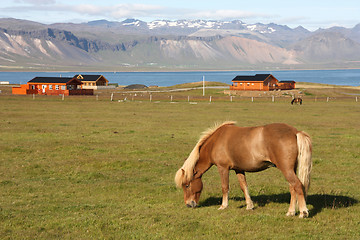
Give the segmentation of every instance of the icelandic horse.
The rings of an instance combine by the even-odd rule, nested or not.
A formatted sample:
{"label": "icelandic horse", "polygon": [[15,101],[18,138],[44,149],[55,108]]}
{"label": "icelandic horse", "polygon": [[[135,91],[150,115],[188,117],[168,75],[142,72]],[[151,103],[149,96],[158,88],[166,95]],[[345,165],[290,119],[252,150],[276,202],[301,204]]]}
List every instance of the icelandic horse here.
{"label": "icelandic horse", "polygon": [[302,99],[300,98],[294,98],[291,102],[292,106],[295,102],[295,104],[299,104],[302,105]]}
{"label": "icelandic horse", "polygon": [[252,210],[254,206],[249,194],[245,176],[245,172],[256,172],[264,170],[272,166],[276,167],[282,172],[289,184],[291,198],[287,216],[295,216],[296,210],[296,204],[298,204],[300,218],[308,217],[309,213],[307,208],[305,199],[310,183],[310,174],[312,166],[312,145],[310,136],[306,133],[286,124],[280,123],[275,123],[262,126],[252,127],[237,127],[234,122],[225,122],[217,126],[204,132],[186,160],[183,165],[177,172],[175,176],[175,182],[178,187],[183,189],[185,204],[189,207],[197,207],[203,186],[201,178],[203,174],[213,165],[217,166],[221,178],[222,194],[222,203],[219,209],[224,209],[228,207],[229,175],[229,170],[234,170],[236,174],[245,198],[247,209]]}

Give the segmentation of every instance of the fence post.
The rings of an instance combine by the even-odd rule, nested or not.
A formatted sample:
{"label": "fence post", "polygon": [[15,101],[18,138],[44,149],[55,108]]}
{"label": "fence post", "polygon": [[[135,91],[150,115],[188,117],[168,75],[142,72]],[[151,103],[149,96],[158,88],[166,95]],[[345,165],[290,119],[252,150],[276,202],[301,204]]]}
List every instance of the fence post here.
{"label": "fence post", "polygon": [[358,97],[356,95],[356,102],[358,102]]}
{"label": "fence post", "polygon": [[34,101],[35,99],[35,94],[32,94],[32,97]]}
{"label": "fence post", "polygon": [[254,97],[251,97],[251,101],[254,102]]}
{"label": "fence post", "polygon": [[150,94],[150,102],[152,102],[152,94]]}
{"label": "fence post", "polygon": [[111,101],[113,101],[114,92],[113,94],[112,92],[111,97]]}
{"label": "fence post", "polygon": [[230,101],[233,102],[233,96],[230,96]]}
{"label": "fence post", "polygon": [[329,97],[327,97],[327,102],[329,102]]}
{"label": "fence post", "polygon": [[171,102],[173,102],[173,96],[171,94]]}
{"label": "fence post", "polygon": [[272,97],[272,102],[276,101],[275,100],[275,97],[273,95]]}
{"label": "fence post", "polygon": [[64,94],[62,94],[62,100],[64,100]]}
{"label": "fence post", "polygon": [[96,95],[96,101],[98,101],[98,95]]}
{"label": "fence post", "polygon": [[209,101],[211,104],[212,100],[212,96],[211,95]]}

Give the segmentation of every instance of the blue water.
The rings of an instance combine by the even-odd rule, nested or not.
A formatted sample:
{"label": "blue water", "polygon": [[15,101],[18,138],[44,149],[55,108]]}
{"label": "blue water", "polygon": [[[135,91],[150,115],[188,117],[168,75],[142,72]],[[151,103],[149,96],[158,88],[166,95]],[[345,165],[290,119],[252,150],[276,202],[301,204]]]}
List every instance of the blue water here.
{"label": "blue water", "polygon": [[308,82],[328,84],[352,86],[360,86],[360,69],[349,69],[347,70],[301,70],[279,71],[228,71],[184,72],[0,72],[0,81],[8,81],[12,84],[24,84],[35,77],[72,77],[77,74],[101,74],[112,83],[118,83],[119,85],[142,84],[149,86],[153,85],[162,86],[171,86],[177,84],[202,81],[204,75],[206,81],[216,81],[231,84],[231,80],[238,75],[251,75],[267,73],[273,74],[279,81],[292,80],[299,82]]}

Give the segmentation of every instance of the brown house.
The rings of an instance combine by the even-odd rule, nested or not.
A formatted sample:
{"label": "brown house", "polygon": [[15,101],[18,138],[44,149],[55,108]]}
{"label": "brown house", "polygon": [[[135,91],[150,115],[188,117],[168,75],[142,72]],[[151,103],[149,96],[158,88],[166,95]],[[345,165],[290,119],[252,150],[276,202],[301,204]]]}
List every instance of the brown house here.
{"label": "brown house", "polygon": [[278,83],[279,89],[284,90],[288,90],[295,89],[295,83],[297,82],[293,81],[281,81]]}
{"label": "brown house", "polygon": [[19,87],[12,87],[12,94],[29,94],[52,95],[66,95],[64,96],[73,95],[93,95],[93,89],[81,89],[82,82],[76,78],[50,77],[35,77],[26,84],[24,84]]}
{"label": "brown house", "polygon": [[97,89],[99,88],[108,86],[109,81],[102,75],[85,75],[79,74],[74,76],[74,78],[76,78],[82,82],[83,83],[82,88],[85,89]]}
{"label": "brown house", "polygon": [[253,76],[246,75],[240,76],[236,76],[232,81],[232,86],[230,86],[230,90],[256,91],[268,91],[280,89],[294,89],[295,87],[295,82],[293,81],[284,81],[280,82],[271,74],[257,74]]}

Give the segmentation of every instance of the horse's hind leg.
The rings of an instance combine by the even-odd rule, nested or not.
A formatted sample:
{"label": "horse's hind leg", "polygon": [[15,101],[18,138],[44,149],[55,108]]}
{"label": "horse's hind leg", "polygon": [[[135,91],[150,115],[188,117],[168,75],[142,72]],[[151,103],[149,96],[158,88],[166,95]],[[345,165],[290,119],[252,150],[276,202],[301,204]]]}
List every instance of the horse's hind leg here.
{"label": "horse's hind leg", "polygon": [[290,195],[291,193],[290,205],[288,211],[286,215],[289,216],[295,216],[296,208],[296,193],[294,187],[290,184],[289,183]]}
{"label": "horse's hind leg", "polygon": [[245,209],[250,210],[251,210],[255,207],[254,206],[248,191],[248,188],[245,175],[245,172],[241,171],[236,171],[236,172],[240,186],[244,194],[246,202],[247,208]]}
{"label": "horse's hind leg", "polygon": [[283,173],[290,185],[291,200],[290,203],[289,211],[288,213],[293,211],[294,201],[296,204],[296,199],[293,192],[295,192],[297,197],[299,208],[300,213],[299,217],[301,218],[309,216],[308,215],[308,210],[306,206],[306,203],[302,184],[298,178],[293,170],[286,171],[286,172],[282,170]]}

